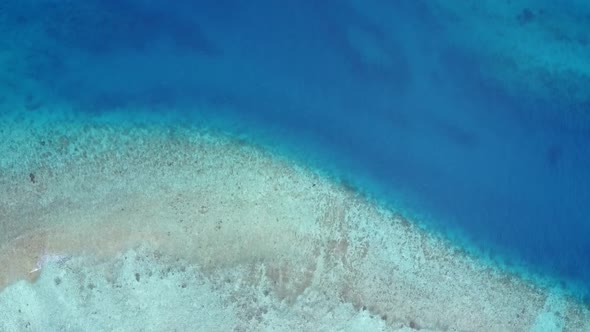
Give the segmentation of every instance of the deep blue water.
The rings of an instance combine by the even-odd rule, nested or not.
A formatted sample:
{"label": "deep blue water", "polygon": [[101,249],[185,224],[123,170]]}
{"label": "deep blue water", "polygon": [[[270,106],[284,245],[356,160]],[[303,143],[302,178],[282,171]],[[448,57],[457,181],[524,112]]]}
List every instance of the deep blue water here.
{"label": "deep blue water", "polygon": [[[447,40],[444,22],[431,13],[421,1],[366,1],[367,10],[380,13],[385,23],[379,22],[343,1],[187,1],[98,0],[78,1],[9,1],[3,8],[13,29],[28,26],[42,26],[41,40],[30,43],[27,75],[41,83],[49,95],[73,102],[81,112],[103,112],[117,107],[154,106],[196,111],[199,118],[226,118],[227,125],[245,134],[260,135],[303,156],[312,155],[317,164],[337,174],[348,174],[349,180],[385,201],[397,202],[428,216],[428,226],[461,234],[479,248],[525,261],[531,267],[564,279],[575,279],[590,288],[590,109],[556,98],[545,96],[543,102],[506,90],[479,75],[488,66],[485,59],[467,53]],[[351,43],[350,36],[359,36],[360,43],[377,44],[388,62],[366,62]]]}

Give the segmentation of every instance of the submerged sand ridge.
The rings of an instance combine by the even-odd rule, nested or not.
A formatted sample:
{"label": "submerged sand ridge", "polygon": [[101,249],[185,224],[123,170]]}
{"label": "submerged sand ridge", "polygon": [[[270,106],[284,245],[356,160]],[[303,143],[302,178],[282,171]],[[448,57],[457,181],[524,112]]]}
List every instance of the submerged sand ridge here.
{"label": "submerged sand ridge", "polygon": [[[56,301],[62,304],[72,328],[93,326],[103,331],[134,320],[152,323],[147,330],[210,330],[212,325],[237,331],[260,330],[340,330],[541,331],[590,331],[589,310],[555,289],[540,286],[487,267],[442,239],[426,232],[394,212],[382,209],[367,199],[303,167],[222,134],[195,128],[175,128],[152,124],[119,124],[101,119],[45,120],[8,116],[3,125],[20,130],[1,131],[2,171],[0,175],[0,231],[0,328],[16,330],[27,323],[40,329],[66,314],[48,314]],[[151,316],[173,312],[178,316],[164,324]],[[113,312],[127,312],[119,320],[106,318]],[[172,325],[177,320],[189,325]],[[99,303],[109,303],[108,311]]]}

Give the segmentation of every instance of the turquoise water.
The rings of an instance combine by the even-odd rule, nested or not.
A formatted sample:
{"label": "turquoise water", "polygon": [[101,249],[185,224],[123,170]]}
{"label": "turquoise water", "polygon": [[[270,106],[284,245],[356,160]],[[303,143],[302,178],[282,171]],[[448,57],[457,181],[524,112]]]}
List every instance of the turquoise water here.
{"label": "turquoise water", "polygon": [[[16,83],[4,78],[4,84],[27,90],[29,112],[52,102],[68,101],[81,115],[149,107],[167,117],[166,110],[181,109],[184,117],[206,122],[260,141],[280,151],[285,151],[347,181],[383,201],[415,212],[429,228],[460,235],[470,246],[563,280],[572,280],[590,288],[590,92],[585,91],[590,46],[584,36],[590,24],[579,17],[590,15],[589,9],[575,2],[536,8],[516,5],[506,16],[516,31],[530,37],[530,48],[559,43],[575,54],[583,54],[575,69],[559,67],[570,58],[556,58],[545,67],[527,68],[526,52],[507,54],[493,40],[471,36],[503,21],[477,22],[477,17],[446,16],[430,2],[410,1],[291,2],[222,0],[213,2],[116,0],[79,2],[42,0],[38,1],[5,1],[1,6],[3,48],[22,55],[11,70],[23,79]],[[558,30],[562,34],[525,34],[532,28]],[[552,55],[553,48],[528,50],[531,54]],[[499,43],[511,38],[511,33],[497,39]],[[461,29],[459,24],[471,24],[473,29]]]}

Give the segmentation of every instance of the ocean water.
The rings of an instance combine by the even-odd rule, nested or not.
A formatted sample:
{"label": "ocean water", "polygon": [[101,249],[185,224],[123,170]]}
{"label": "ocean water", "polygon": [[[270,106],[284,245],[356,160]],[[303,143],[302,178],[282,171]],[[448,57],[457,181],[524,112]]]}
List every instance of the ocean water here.
{"label": "ocean water", "polygon": [[51,104],[68,103],[79,118],[122,113],[176,121],[180,127],[195,122],[226,131],[311,167],[384,205],[399,211],[428,231],[443,235],[494,264],[574,285],[581,299],[590,287],[590,94],[590,8],[582,2],[517,1],[509,4],[485,1],[464,5],[433,1],[311,1],[283,2],[264,0],[249,2],[231,0],[203,1],[88,0],[84,1],[23,0],[2,2],[0,12],[3,55],[13,54],[2,83],[6,92],[12,88],[26,94],[25,108],[29,115]]}

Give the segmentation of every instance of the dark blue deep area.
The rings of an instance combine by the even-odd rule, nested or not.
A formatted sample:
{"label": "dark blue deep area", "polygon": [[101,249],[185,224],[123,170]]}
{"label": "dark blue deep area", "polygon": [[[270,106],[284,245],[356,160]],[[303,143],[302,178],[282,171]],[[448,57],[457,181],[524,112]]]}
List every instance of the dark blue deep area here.
{"label": "dark blue deep area", "polygon": [[[347,174],[353,182],[392,204],[401,198],[406,206],[429,216],[428,224],[435,228],[460,233],[482,249],[523,260],[532,267],[565,279],[574,279],[590,287],[590,123],[582,111],[562,101],[537,103],[506,92],[478,76],[487,63],[447,43],[443,24],[417,1],[366,1],[367,12],[383,14],[384,22],[340,1],[274,1],[270,0],[164,1],[117,0],[59,1],[17,1],[9,9],[15,25],[42,24],[46,40],[35,44],[37,55],[31,58],[29,75],[43,84],[52,95],[72,101],[82,112],[102,112],[116,107],[153,106],[192,110],[205,119],[223,116],[231,127],[246,133],[263,133],[279,145],[289,146],[302,155],[311,155],[333,173]],[[387,58],[387,64],[365,60],[353,42],[377,44]]]}

